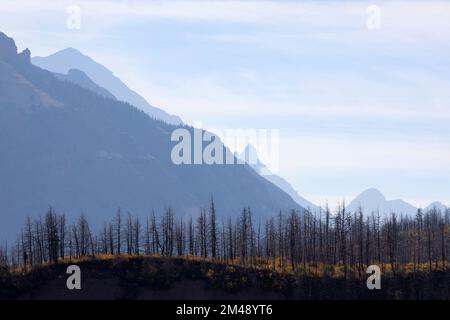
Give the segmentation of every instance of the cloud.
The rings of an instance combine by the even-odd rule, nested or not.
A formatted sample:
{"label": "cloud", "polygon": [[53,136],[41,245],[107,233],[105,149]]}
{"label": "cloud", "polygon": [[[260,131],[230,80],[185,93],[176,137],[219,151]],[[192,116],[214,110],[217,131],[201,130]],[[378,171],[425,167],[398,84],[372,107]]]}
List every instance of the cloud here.
{"label": "cloud", "polygon": [[[348,1],[343,3],[336,1],[259,1],[253,0],[245,1],[170,1],[166,0],[152,1],[122,1],[88,0],[73,1],[69,0],[56,1],[50,0],[42,0],[38,2],[33,0],[1,0],[0,8],[5,14],[16,13],[36,15],[54,14],[60,12],[69,6],[75,4],[80,6],[88,17],[102,17],[106,20],[100,23],[112,22],[119,23],[135,21],[137,19],[166,18],[185,20],[199,20],[211,22],[225,22],[249,24],[282,24],[307,26],[319,30],[332,29],[337,26],[344,28],[366,28],[367,7],[373,3],[366,1]],[[382,12],[382,28],[409,31],[433,31],[448,32],[450,24],[450,3],[446,1],[429,1],[425,3],[421,1],[376,1]]]}
{"label": "cloud", "polygon": [[[331,75],[320,72],[289,77],[277,84],[255,72],[237,70],[233,72],[229,70],[203,77],[180,77],[171,81],[167,86],[160,86],[154,83],[143,85],[138,91],[146,93],[153,103],[167,107],[172,112],[180,114],[186,119],[205,120],[210,117],[230,116],[237,115],[241,117],[254,117],[259,115],[322,118],[367,119],[396,119],[403,122],[414,120],[443,122],[450,120],[450,97],[447,89],[450,85],[450,81],[424,71],[409,71],[401,67],[402,78],[389,80],[391,72],[382,73],[377,76],[385,80],[381,83],[347,72],[335,72]],[[137,85],[146,81],[135,80]],[[172,88],[177,88],[175,95]]]}
{"label": "cloud", "polygon": [[315,172],[320,173],[345,172],[370,172],[374,170],[398,172],[415,176],[419,175],[432,176],[443,176],[450,177],[450,169],[447,164],[450,163],[450,141],[443,138],[439,139],[428,137],[415,136],[408,139],[399,134],[381,134],[377,137],[364,135],[347,137],[331,135],[304,135],[284,136],[280,139],[282,151],[290,153],[280,155],[281,165],[287,172],[292,171],[308,173]]}

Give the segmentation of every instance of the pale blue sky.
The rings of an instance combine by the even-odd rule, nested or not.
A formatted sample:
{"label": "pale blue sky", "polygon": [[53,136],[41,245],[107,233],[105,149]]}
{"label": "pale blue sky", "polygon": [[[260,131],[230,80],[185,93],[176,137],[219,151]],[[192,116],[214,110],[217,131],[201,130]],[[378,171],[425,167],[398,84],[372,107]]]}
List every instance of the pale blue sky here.
{"label": "pale blue sky", "polygon": [[[284,1],[73,1],[20,1],[1,0],[0,5],[0,30],[15,38],[20,50],[28,46],[34,55],[47,55],[67,47],[74,47],[105,65],[131,87],[147,98],[149,102],[181,117],[189,123],[200,121],[207,127],[222,128],[272,128],[280,130],[280,175],[286,178],[302,195],[319,204],[345,199],[349,200],[365,188],[377,187],[389,198],[403,198],[418,206],[423,206],[436,199],[450,205],[450,13],[450,2],[444,1]],[[81,8],[81,30],[69,30],[66,26],[66,8],[74,3]],[[380,30],[371,30],[366,27],[367,6],[377,4],[381,11]]]}

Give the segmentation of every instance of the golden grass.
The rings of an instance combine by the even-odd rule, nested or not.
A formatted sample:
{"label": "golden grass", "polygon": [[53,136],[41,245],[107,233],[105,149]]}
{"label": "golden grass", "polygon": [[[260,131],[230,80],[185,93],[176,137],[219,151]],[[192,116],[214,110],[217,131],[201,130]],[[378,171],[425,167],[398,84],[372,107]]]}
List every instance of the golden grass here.
{"label": "golden grass", "polygon": [[[85,262],[100,261],[126,260],[133,259],[154,259],[169,260],[180,259],[190,261],[205,262],[235,267],[250,268],[256,270],[270,270],[277,273],[283,273],[298,276],[304,276],[341,278],[345,276],[358,278],[359,276],[366,277],[365,271],[367,266],[362,266],[362,270],[359,270],[358,266],[345,266],[341,263],[335,264],[328,264],[320,263],[312,264],[302,263],[296,264],[294,269],[289,261],[284,261],[280,258],[270,259],[255,258],[252,262],[250,259],[244,263],[239,259],[217,259],[188,255],[172,257],[157,255],[99,254],[93,256],[73,257],[68,257],[58,260],[58,264],[77,264]],[[429,263],[423,263],[419,265],[410,263],[398,264],[395,267],[397,272],[405,274],[421,271],[426,272],[430,271],[430,267]],[[32,271],[52,265],[49,261],[41,264],[34,264],[33,266],[19,267],[11,267],[9,271],[14,274],[25,274]],[[445,270],[449,268],[449,262],[444,263],[441,261],[433,261],[431,265],[431,271]],[[390,264],[384,263],[379,265],[383,273],[392,273],[393,271]],[[372,265],[378,265],[378,262],[373,262]]]}

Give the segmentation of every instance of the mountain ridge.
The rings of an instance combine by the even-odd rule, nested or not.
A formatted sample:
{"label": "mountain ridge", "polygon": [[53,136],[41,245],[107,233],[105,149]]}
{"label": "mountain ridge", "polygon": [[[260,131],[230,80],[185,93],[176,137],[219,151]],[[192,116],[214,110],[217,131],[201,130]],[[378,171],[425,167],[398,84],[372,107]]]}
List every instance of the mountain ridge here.
{"label": "mountain ridge", "polygon": [[86,75],[83,71],[76,69],[70,69],[66,74],[62,74],[54,72],[53,74],[60,80],[69,81],[82,87],[90,90],[93,92],[106,98],[117,100],[115,96],[107,90],[96,83]]}
{"label": "mountain ridge", "polygon": [[82,71],[99,86],[107,90],[119,100],[126,102],[142,110],[153,117],[171,124],[178,125],[183,123],[181,119],[177,116],[169,114],[161,109],[151,105],[140,95],[131,89],[110,70],[90,57],[84,54],[75,48],[69,47],[52,54],[46,57],[41,57],[37,56],[32,58],[31,62],[37,66],[55,73],[66,74],[72,69],[76,69]]}
{"label": "mountain ridge", "polygon": [[[303,210],[289,195],[260,176],[247,165],[175,165],[171,160],[172,143],[170,134],[177,128],[185,128],[193,135],[195,129],[187,126],[174,126],[150,117],[142,111],[127,103],[106,98],[70,82],[57,79],[51,72],[35,66],[18,54],[11,56],[11,43],[0,32],[0,154],[0,201],[2,205],[0,233],[2,237],[13,237],[28,215],[44,214],[50,204],[56,211],[67,213],[67,218],[76,217],[83,211],[96,228],[119,208],[145,218],[152,210],[161,213],[170,207],[176,214],[197,216],[202,207],[207,207],[213,195],[219,217],[237,217],[244,207],[250,207],[259,218],[270,216],[281,210]],[[230,151],[220,143],[225,152]]]}

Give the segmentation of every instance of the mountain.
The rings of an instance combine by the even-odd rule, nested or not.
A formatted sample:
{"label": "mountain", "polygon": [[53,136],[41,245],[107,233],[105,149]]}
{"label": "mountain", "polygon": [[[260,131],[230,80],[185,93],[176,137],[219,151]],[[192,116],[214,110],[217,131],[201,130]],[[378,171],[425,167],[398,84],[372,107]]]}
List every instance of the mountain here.
{"label": "mountain", "polygon": [[434,201],[436,202],[432,202],[431,204],[424,208],[425,213],[426,212],[435,209],[439,211],[444,212],[450,208],[446,206],[442,203],[438,201]]}
{"label": "mountain", "polygon": [[68,81],[78,85],[106,98],[115,99],[117,98],[104,88],[98,85],[87,76],[83,71],[76,69],[70,69],[67,74],[53,73],[58,79]]}
{"label": "mountain", "polygon": [[[173,130],[182,128],[192,135],[203,132],[186,126],[178,127],[153,119],[143,112],[127,103],[107,98],[67,81],[61,81],[50,72],[30,64],[30,50],[17,54],[17,49],[13,40],[0,33],[0,155],[0,238],[13,238],[27,215],[43,214],[51,204],[55,210],[64,211],[70,220],[84,212],[93,225],[97,227],[112,216],[119,207],[143,218],[153,209],[158,213],[169,207],[178,215],[197,215],[200,207],[207,207],[213,195],[219,217],[238,216],[244,206],[250,206],[256,220],[276,213],[280,210],[303,210],[289,195],[260,176],[247,165],[177,165],[172,162],[171,153],[175,144],[170,140]],[[231,152],[218,141],[226,153]]]}
{"label": "mountain", "polygon": [[178,116],[171,115],[160,109],[151,105],[139,94],[132,90],[117,77],[109,69],[73,48],[67,48],[46,57],[33,57],[31,61],[35,65],[41,68],[60,74],[66,74],[72,69],[76,69],[82,71],[99,86],[104,88],[114,95],[117,99],[128,103],[142,110],[154,118],[176,125],[182,124],[182,120]]}
{"label": "mountain", "polygon": [[259,160],[257,152],[253,145],[248,144],[239,157],[254,169],[258,173],[263,177],[278,187],[289,195],[290,195],[293,200],[302,207],[317,212],[321,210],[321,208],[299,195],[297,191],[292,187],[292,185],[283,178],[273,173]]}
{"label": "mountain", "polygon": [[366,190],[359,195],[352,201],[351,201],[347,207],[347,211],[353,212],[357,212],[361,206],[363,213],[368,214],[375,213],[379,211],[381,216],[387,216],[394,212],[398,214],[415,215],[418,209],[405,201],[399,199],[395,200],[387,200],[383,194],[378,190],[374,188],[371,188]]}

